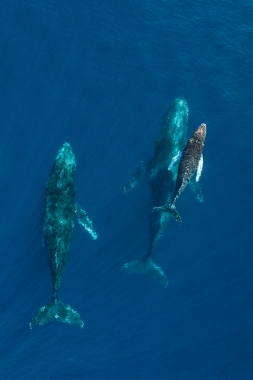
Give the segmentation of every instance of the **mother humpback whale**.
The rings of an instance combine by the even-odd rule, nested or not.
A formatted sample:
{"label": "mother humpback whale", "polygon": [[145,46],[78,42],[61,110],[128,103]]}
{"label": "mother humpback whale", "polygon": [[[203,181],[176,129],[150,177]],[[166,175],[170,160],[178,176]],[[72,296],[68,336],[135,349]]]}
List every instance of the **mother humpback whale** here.
{"label": "mother humpback whale", "polygon": [[[156,213],[152,213],[153,207],[160,203],[161,204],[172,202],[175,189],[177,174],[177,168],[173,164],[176,159],[180,156],[179,152],[183,149],[186,143],[187,137],[188,107],[185,99],[181,98],[176,98],[170,107],[165,116],[160,135],[155,144],[155,149],[153,158],[145,165],[142,163],[124,189],[124,192],[127,193],[137,185],[138,181],[144,174],[149,173],[150,199],[150,213],[149,224],[150,236],[148,249],[144,259],[141,261],[132,261],[123,265],[122,270],[130,274],[138,273],[150,275],[154,279],[162,284],[166,287],[168,283],[167,279],[163,270],[152,261],[150,257],[156,243],[160,238],[165,227],[169,220],[170,216],[169,212]],[[201,190],[195,186],[195,190],[198,190],[198,198],[200,199]],[[169,165],[171,170],[167,169]]]}
{"label": "mother humpback whale", "polygon": [[74,215],[77,214],[78,220],[91,235],[94,240],[98,237],[85,211],[80,208],[75,202],[75,190],[74,177],[76,166],[75,158],[70,144],[65,143],[59,151],[57,155],[49,178],[46,187],[43,233],[45,244],[49,252],[50,266],[53,285],[53,298],[47,305],[39,309],[39,310],[30,323],[30,328],[37,324],[42,325],[54,319],[72,324],[79,324],[82,328],[84,324],[79,314],[68,305],[66,305],[58,299],[58,292],[69,251],[74,224]]}

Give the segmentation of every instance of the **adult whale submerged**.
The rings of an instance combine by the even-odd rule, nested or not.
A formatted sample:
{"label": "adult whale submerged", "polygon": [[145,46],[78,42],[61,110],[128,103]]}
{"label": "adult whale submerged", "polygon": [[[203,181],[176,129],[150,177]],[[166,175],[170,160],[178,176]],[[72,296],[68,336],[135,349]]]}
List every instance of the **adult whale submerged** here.
{"label": "adult whale submerged", "polygon": [[66,305],[58,299],[58,292],[69,251],[74,224],[74,217],[77,213],[79,223],[90,233],[93,239],[97,239],[97,235],[85,211],[80,208],[75,202],[75,189],[74,176],[76,168],[75,156],[69,143],[65,143],[59,151],[57,155],[46,186],[43,233],[45,244],[49,252],[50,266],[53,285],[53,298],[47,305],[39,309],[39,310],[30,323],[30,328],[37,324],[42,325],[54,319],[72,324],[79,324],[82,328],[84,324],[79,314],[68,305]]}
{"label": "adult whale submerged", "polygon": [[[139,179],[143,177],[146,173],[149,173],[150,199],[150,207],[149,228],[150,234],[148,250],[143,260],[131,261],[123,265],[122,270],[129,274],[137,273],[150,275],[152,278],[166,287],[168,282],[164,271],[151,260],[151,254],[157,242],[160,238],[170,218],[169,212],[152,213],[153,207],[159,204],[171,203],[174,192],[177,175],[177,169],[174,163],[180,156],[179,154],[185,146],[187,139],[188,109],[186,100],[182,98],[176,98],[166,113],[160,135],[155,144],[155,149],[153,158],[146,164],[142,163],[125,187],[123,192],[127,193],[137,185]],[[193,182],[192,187],[197,193],[197,197],[201,202],[202,198],[201,189]]]}

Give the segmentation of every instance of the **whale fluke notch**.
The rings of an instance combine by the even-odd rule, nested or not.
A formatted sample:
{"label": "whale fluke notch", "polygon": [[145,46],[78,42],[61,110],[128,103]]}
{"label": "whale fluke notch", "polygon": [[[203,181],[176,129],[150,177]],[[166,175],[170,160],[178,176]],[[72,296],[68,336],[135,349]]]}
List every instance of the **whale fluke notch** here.
{"label": "whale fluke notch", "polygon": [[85,325],[78,313],[72,309],[69,305],[65,305],[64,303],[57,299],[52,299],[47,305],[39,309],[39,310],[30,323],[30,330],[35,325],[43,325],[55,319],[61,322],[72,324],[77,324],[81,326],[81,328]]}
{"label": "whale fluke notch", "polygon": [[149,258],[149,259],[144,262],[145,261],[138,261],[138,260],[127,263],[122,266],[122,270],[131,275],[137,273],[142,274],[146,274],[153,278],[155,281],[161,284],[166,288],[168,284],[168,281],[165,274],[162,269],[158,266]]}

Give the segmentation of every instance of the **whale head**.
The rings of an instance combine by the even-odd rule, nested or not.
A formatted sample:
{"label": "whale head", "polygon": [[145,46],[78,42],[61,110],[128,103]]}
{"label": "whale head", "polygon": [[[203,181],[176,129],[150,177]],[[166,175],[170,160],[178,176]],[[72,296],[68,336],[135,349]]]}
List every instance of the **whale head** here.
{"label": "whale head", "polygon": [[206,137],[206,124],[202,123],[197,129],[194,134],[193,137],[196,141],[197,140],[201,142],[205,142],[204,141]]}
{"label": "whale head", "polygon": [[74,154],[72,148],[70,144],[66,142],[67,143],[64,143],[60,150],[59,150],[55,160],[55,165],[54,163],[53,171],[55,175],[58,179],[58,187],[62,187],[64,183],[69,181],[72,182],[73,180],[76,167],[75,155]]}
{"label": "whale head", "polygon": [[71,146],[70,144],[66,142],[63,145],[59,151],[57,156],[56,158],[56,162],[57,160],[58,164],[62,164],[63,166],[68,168],[70,171],[75,169],[76,165],[75,157]]}
{"label": "whale head", "polygon": [[179,139],[184,135],[186,134],[188,121],[188,115],[189,111],[187,103],[185,99],[180,97],[179,97],[174,100],[167,113],[165,117],[163,128],[163,133],[164,133],[169,136],[173,136],[175,139]]}
{"label": "whale head", "polygon": [[171,116],[175,123],[185,121],[186,118],[188,122],[188,115],[189,111],[187,103],[185,99],[181,97],[179,97],[175,99],[171,106],[170,113]]}

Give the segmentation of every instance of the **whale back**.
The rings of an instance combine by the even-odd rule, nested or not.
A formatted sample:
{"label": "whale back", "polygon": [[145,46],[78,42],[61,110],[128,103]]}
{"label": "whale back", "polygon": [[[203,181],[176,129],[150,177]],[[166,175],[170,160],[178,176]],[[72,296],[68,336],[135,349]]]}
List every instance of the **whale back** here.
{"label": "whale back", "polygon": [[[171,202],[175,189],[177,174],[177,168],[175,165],[168,171],[168,166],[173,158],[178,152],[183,150],[187,140],[188,108],[187,101],[183,98],[176,98],[169,108],[164,118],[162,128],[159,136],[155,143],[155,147],[153,159],[151,160],[150,167],[149,187],[150,189],[150,207],[152,210],[154,206]],[[169,213],[151,213],[149,219],[149,228],[150,236],[149,247],[147,256],[149,257],[156,243],[162,235],[164,229],[170,218]]]}
{"label": "whale back", "polygon": [[199,162],[201,158],[203,149],[204,147],[204,143],[206,135],[206,124],[201,124],[194,133],[191,139],[189,139],[185,148],[183,152],[182,157],[180,161],[178,169],[178,173],[175,191],[173,199],[172,204],[174,204],[184,190],[188,184],[193,175],[197,169]]}
{"label": "whale back", "polygon": [[75,191],[74,176],[76,167],[75,158],[70,145],[71,144],[65,143],[57,155],[46,186],[44,217],[43,234],[45,244],[49,251],[50,266],[53,283],[54,292],[54,296],[57,296],[57,292],[60,285],[61,279],[68,255],[74,225],[75,203],[74,199],[75,195]]}

